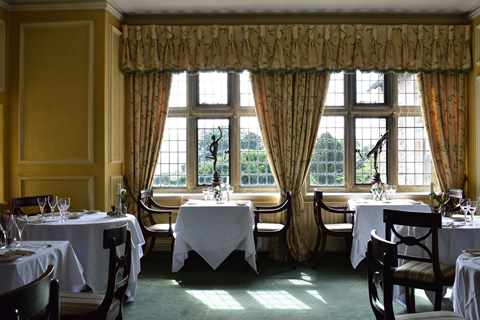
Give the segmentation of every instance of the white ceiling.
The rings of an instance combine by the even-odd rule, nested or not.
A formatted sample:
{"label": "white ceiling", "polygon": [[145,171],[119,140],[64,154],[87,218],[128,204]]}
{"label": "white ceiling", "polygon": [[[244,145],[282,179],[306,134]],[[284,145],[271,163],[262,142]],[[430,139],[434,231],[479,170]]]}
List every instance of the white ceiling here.
{"label": "white ceiling", "polygon": [[402,13],[435,14],[449,14],[470,13],[480,7],[480,0],[6,0],[10,5],[53,3],[78,3],[82,4],[108,2],[124,13],[162,13],[166,14],[183,13],[358,13]]}

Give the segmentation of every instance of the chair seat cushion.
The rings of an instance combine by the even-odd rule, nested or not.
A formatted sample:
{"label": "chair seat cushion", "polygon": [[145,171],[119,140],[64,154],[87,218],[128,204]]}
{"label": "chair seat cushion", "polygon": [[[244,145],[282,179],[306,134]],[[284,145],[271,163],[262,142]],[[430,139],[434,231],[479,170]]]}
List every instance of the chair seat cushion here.
{"label": "chair seat cushion", "polygon": [[337,223],[335,224],[325,224],[326,228],[332,231],[337,232],[352,232],[353,228],[353,225],[350,223]]}
{"label": "chair seat cushion", "polygon": [[395,318],[397,320],[422,320],[426,319],[445,320],[456,320],[463,319],[463,317],[453,312],[449,311],[434,311],[436,312],[432,312],[416,313],[408,314],[396,315]]}
{"label": "chair seat cushion", "polygon": [[[146,227],[149,231],[156,232],[163,232],[168,233],[169,229],[169,225],[168,223],[165,223],[161,224],[156,224]],[[172,231],[176,230],[175,229],[175,225],[173,222],[171,226],[172,227]]]}
{"label": "chair seat cushion", "polygon": [[60,293],[60,303],[61,315],[79,315],[88,313],[96,311],[104,299],[104,295],[100,295],[89,293]]}
{"label": "chair seat cushion", "polygon": [[277,232],[282,230],[285,226],[284,224],[274,223],[259,223],[258,222],[257,227],[258,232]]}
{"label": "chair seat cushion", "polygon": [[[434,276],[433,267],[432,263],[424,262],[413,261],[409,261],[397,268],[394,273],[394,278],[404,280],[411,280],[429,283],[433,283],[435,281]],[[440,264],[440,268],[443,278],[452,283],[455,275],[455,267],[448,265]]]}

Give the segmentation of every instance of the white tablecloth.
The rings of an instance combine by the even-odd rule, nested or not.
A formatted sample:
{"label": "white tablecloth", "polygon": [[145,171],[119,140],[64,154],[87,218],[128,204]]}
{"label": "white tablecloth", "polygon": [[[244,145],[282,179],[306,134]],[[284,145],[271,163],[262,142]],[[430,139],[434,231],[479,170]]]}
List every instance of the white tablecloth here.
{"label": "white tablecloth", "polygon": [[196,252],[215,270],[234,250],[241,250],[245,252],[244,258],[256,272],[256,254],[253,233],[254,218],[251,201],[241,205],[232,202],[228,202],[223,204],[217,204],[213,201],[190,201],[181,207],[176,221],[175,234],[175,242],[172,265],[172,271],[176,272],[182,268],[184,264],[184,260],[188,259],[188,252],[192,250]]}
{"label": "white tablecloth", "polygon": [[105,293],[107,284],[109,258],[108,260],[108,250],[103,248],[103,230],[114,228],[124,224],[127,224],[132,236],[132,263],[129,284],[127,292],[130,301],[133,301],[135,296],[138,277],[141,269],[140,260],[143,255],[142,245],[144,245],[145,241],[137,220],[132,214],[125,217],[110,217],[103,213],[95,213],[93,214],[86,214],[78,219],[70,219],[63,223],[58,221],[54,222],[32,223],[27,225],[24,232],[25,239],[34,240],[66,240],[70,241],[83,267],[85,276],[87,283],[92,289],[94,293]]}
{"label": "white tablecloth", "polygon": [[407,199],[400,199],[385,201],[378,201],[362,199],[349,199],[348,204],[349,210],[355,210],[355,218],[353,232],[353,238],[351,254],[351,263],[355,269],[366,256],[367,246],[371,231],[375,229],[381,237],[385,237],[385,225],[383,222],[383,209],[389,209],[413,212],[431,212],[430,207],[422,203]]}
{"label": "white tablecloth", "polygon": [[[74,251],[71,245],[68,241],[24,241],[22,247],[18,249],[36,252],[33,255],[21,257],[11,262],[4,262],[0,263],[0,294],[17,288],[27,284],[33,281],[46,271],[49,265],[54,265],[54,275],[59,281],[61,291],[70,292],[79,292],[86,283],[82,268]],[[3,248],[0,252],[6,252]]]}
{"label": "white tablecloth", "polygon": [[480,319],[480,256],[474,257],[466,254],[463,254],[458,257],[456,265],[456,272],[455,281],[452,293],[453,307],[455,312],[462,315],[467,320],[476,320]]}

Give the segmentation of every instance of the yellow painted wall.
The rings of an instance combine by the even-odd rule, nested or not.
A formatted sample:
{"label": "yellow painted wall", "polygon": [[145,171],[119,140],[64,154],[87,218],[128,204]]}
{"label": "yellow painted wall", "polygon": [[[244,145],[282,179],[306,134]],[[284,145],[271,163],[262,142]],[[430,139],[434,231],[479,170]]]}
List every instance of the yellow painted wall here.
{"label": "yellow painted wall", "polygon": [[8,64],[8,51],[9,46],[8,44],[9,38],[8,34],[9,28],[9,13],[0,7],[0,76],[3,80],[0,80],[0,204],[4,203],[5,195],[5,124],[5,111],[7,107],[8,88],[7,83],[8,82],[7,78],[8,72],[7,68]]}
{"label": "yellow painted wall", "polygon": [[7,197],[45,193],[72,196],[72,209],[96,208],[105,210],[107,202],[106,174],[110,171],[106,165],[108,155],[106,151],[109,141],[106,134],[108,81],[107,71],[107,32],[110,19],[105,10],[74,10],[62,11],[11,12],[11,59],[9,105],[6,115],[7,148]]}

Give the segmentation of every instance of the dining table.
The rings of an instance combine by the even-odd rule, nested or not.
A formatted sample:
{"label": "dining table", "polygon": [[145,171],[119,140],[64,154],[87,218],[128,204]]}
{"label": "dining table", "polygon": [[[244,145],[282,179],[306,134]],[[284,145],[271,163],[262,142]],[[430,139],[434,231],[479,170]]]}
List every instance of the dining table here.
{"label": "dining table", "polygon": [[43,216],[38,216],[30,217],[24,231],[24,239],[29,240],[41,240],[45,241],[58,240],[66,240],[70,242],[82,266],[87,285],[91,288],[94,293],[101,294],[105,293],[107,288],[109,257],[108,249],[103,249],[103,231],[125,225],[131,233],[132,257],[132,261],[129,282],[127,291],[128,301],[134,301],[137,287],[138,275],[141,270],[141,265],[140,261],[143,256],[143,251],[142,246],[146,243],[135,215],[128,214],[124,216],[110,216],[104,212],[86,211],[88,212],[68,213],[68,218],[62,221],[58,215]]}
{"label": "dining table", "polygon": [[475,320],[480,319],[480,246],[475,249],[466,249],[458,257],[456,263],[455,281],[452,292],[452,302],[454,311],[462,316],[466,320]]}
{"label": "dining table", "polygon": [[383,210],[388,209],[412,212],[420,212],[427,213],[432,211],[428,205],[421,202],[409,199],[377,200],[358,198],[348,199],[348,210],[355,211],[352,235],[352,246],[350,259],[353,267],[356,268],[366,257],[367,246],[370,239],[370,234],[372,230],[376,230],[379,236],[385,237],[385,225],[383,221]]}
{"label": "dining table", "polygon": [[60,291],[65,292],[78,292],[84,288],[86,281],[83,273],[83,269],[71,245],[68,241],[23,241],[16,246],[8,248],[0,249],[0,294],[13,290],[32,282],[42,275],[47,269],[50,264],[54,267],[54,277],[59,280]]}
{"label": "dining table", "polygon": [[257,271],[256,260],[256,253],[253,232],[254,221],[253,206],[251,201],[227,201],[220,204],[213,200],[189,200],[180,207],[176,221],[174,251],[172,257],[172,272],[177,272],[183,267],[190,251],[196,251],[215,271],[234,250],[244,251],[244,258],[254,271]]}

